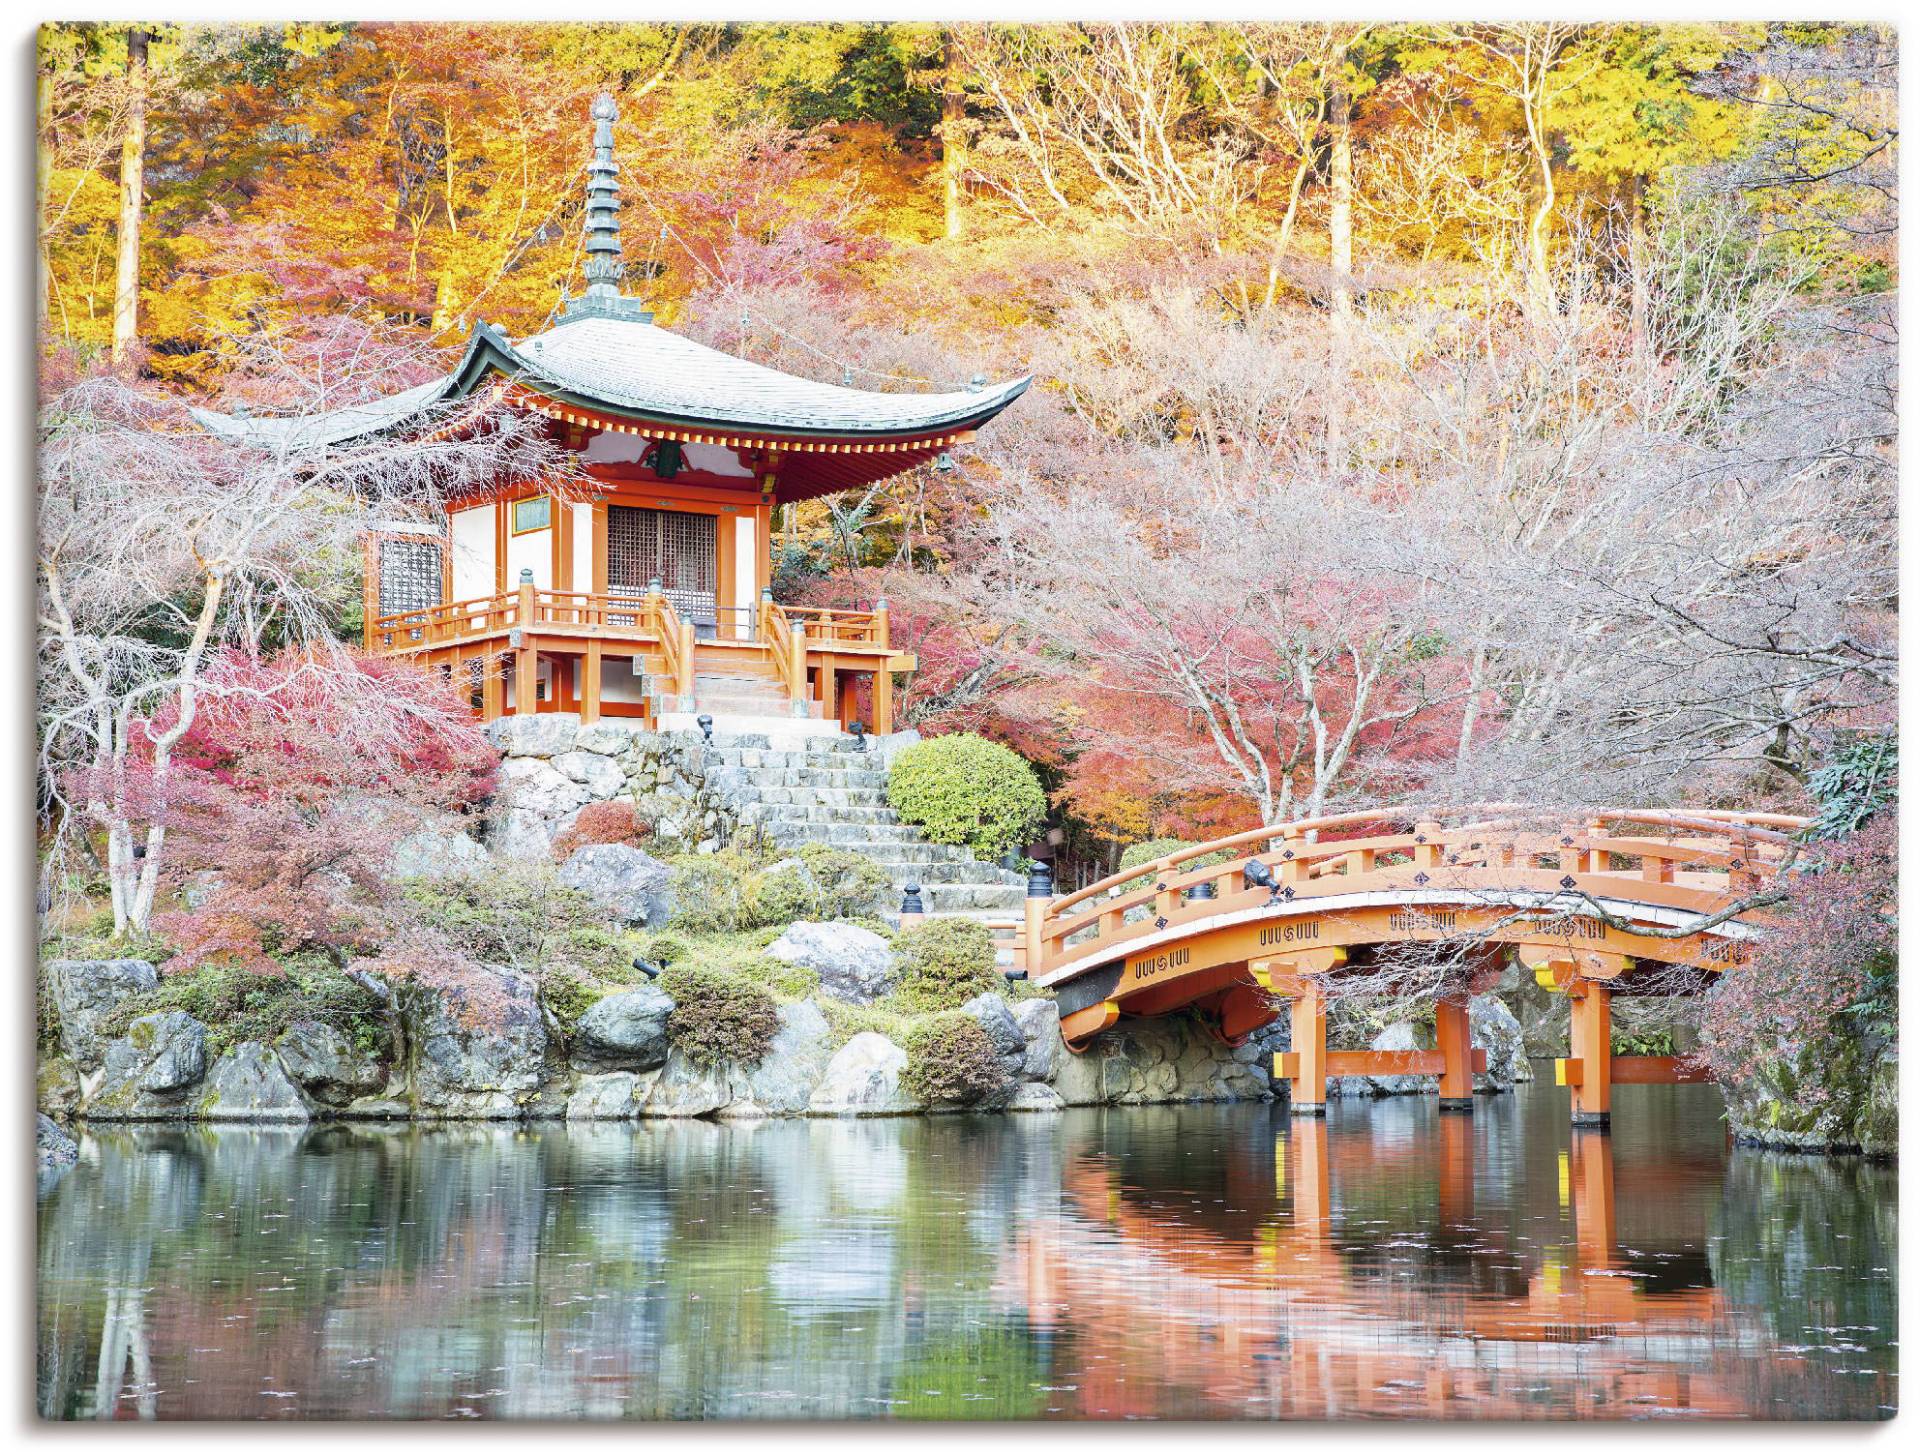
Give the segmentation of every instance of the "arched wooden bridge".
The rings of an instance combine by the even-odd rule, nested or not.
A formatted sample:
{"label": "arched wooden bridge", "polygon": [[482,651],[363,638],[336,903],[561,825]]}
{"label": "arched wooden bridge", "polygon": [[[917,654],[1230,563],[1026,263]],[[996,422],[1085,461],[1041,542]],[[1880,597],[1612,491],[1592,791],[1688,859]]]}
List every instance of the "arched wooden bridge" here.
{"label": "arched wooden bridge", "polygon": [[[1293,1050],[1277,1058],[1277,1073],[1292,1081],[1295,1112],[1323,1111],[1329,1075],[1438,1074],[1443,1108],[1468,1110],[1479,1055],[1468,1044],[1467,999],[1491,987],[1511,956],[1530,968],[1541,985],[1572,997],[1572,1048],[1556,1069],[1579,1123],[1605,1124],[1614,1083],[1702,1080],[1702,1073],[1675,1058],[1612,1056],[1609,1006],[1613,995],[1695,994],[1748,958],[1754,937],[1771,925],[1772,879],[1794,860],[1804,820],[1787,815],[1712,811],[1606,810],[1566,824],[1516,805],[1483,805],[1463,810],[1375,810],[1304,820],[1223,838],[1120,873],[1063,897],[1029,897],[1021,949],[1028,975],[1059,1000],[1062,1036],[1077,1050],[1124,1018],[1155,1016],[1191,1006],[1220,1037],[1235,1044],[1278,1015],[1277,1001],[1291,1001]],[[1436,1006],[1437,1050],[1409,1052],[1328,1052],[1326,1044],[1327,995],[1345,977],[1393,973],[1404,946],[1429,946],[1453,968]]]}

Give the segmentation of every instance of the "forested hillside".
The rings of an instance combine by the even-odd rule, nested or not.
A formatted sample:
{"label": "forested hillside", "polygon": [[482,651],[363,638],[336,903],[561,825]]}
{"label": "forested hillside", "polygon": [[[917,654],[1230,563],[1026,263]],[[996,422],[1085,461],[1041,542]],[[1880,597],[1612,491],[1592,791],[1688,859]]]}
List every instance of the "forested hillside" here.
{"label": "forested hillside", "polygon": [[857,495],[790,508],[778,582],[784,596],[836,604],[886,595],[921,668],[899,687],[909,721],[989,732],[1037,759],[1087,847],[1204,832],[1406,794],[1586,805],[1669,798],[1791,804],[1838,735],[1891,723],[1895,660],[1895,44],[1890,32],[1842,25],[592,26],[52,26],[41,32],[39,242],[48,392],[111,370],[156,396],[298,405],[258,361],[337,357],[341,319],[452,351],[481,319],[517,336],[540,329],[580,275],[590,99],[617,96],[627,282],[670,328],[787,371],[874,389],[948,388],[1033,371],[1037,386],[967,453]]}

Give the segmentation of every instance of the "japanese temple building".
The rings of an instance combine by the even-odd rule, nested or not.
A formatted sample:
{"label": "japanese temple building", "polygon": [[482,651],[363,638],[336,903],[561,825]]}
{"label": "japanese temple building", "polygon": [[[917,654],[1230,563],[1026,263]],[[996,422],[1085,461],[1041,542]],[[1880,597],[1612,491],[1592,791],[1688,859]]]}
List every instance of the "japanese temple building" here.
{"label": "japanese temple building", "polygon": [[892,730],[891,675],[915,664],[892,645],[884,600],[863,611],[802,608],[775,603],[771,591],[774,507],[869,484],[938,458],[1009,406],[1031,380],[950,393],[880,393],[809,381],[711,349],[658,327],[641,301],[622,294],[613,100],[603,95],[592,108],[596,127],[587,191],[586,294],[566,301],[553,327],[517,343],[480,322],[456,368],[443,378],[370,404],[292,419],[197,413],[204,427],[227,437],[283,446],[293,437],[329,444],[368,434],[428,427],[449,403],[494,388],[513,406],[540,413],[590,477],[590,488],[511,487],[448,502],[436,524],[383,527],[369,537],[365,578],[365,647],[376,654],[408,656],[468,681],[482,717],[561,710],[683,728],[705,713],[731,729],[831,732],[863,715],[874,732]]}

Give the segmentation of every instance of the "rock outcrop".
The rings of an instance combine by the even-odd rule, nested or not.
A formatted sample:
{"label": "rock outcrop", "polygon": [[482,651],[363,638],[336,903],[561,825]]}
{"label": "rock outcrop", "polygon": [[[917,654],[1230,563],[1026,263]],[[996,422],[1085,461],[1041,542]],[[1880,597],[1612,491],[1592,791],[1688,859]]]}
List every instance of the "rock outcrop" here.
{"label": "rock outcrop", "polygon": [[902,1089],[900,1082],[908,1061],[904,1050],[879,1032],[860,1032],[834,1054],[809,1099],[809,1111],[819,1115],[854,1116],[894,1115],[924,1111],[926,1106]]}
{"label": "rock outcrop", "polygon": [[313,1019],[294,1022],[277,1040],[274,1048],[287,1074],[308,1096],[327,1106],[344,1107],[354,1099],[381,1089],[386,1084],[386,1072],[374,1057],[356,1048],[351,1039],[335,1027]]}
{"label": "rock outcrop", "polygon": [[47,962],[45,970],[60,1021],[61,1040],[67,1055],[82,1073],[98,1070],[104,1063],[110,1041],[97,1030],[101,1020],[128,997],[157,988],[157,970],[149,961],[134,959],[66,959]]}
{"label": "rock outcrop", "polygon": [[312,1119],[309,1104],[291,1075],[271,1048],[255,1040],[236,1044],[213,1064],[196,1107],[201,1116],[214,1120],[283,1122],[304,1122]]}
{"label": "rock outcrop", "polygon": [[492,970],[488,983],[468,993],[490,1002],[483,1013],[472,1010],[462,998],[437,989],[415,986],[402,993],[412,1051],[410,1070],[411,1103],[416,1116],[438,1119],[510,1119],[519,1117],[544,1081],[547,1034],[534,983],[527,977],[508,970]]}
{"label": "rock outcrop", "polygon": [[667,866],[641,850],[625,844],[586,845],[573,852],[559,872],[560,882],[589,896],[594,902],[628,926],[658,928],[670,922],[673,906]]}
{"label": "rock outcrop", "polygon": [[667,1021],[675,1006],[671,997],[651,985],[613,993],[597,1001],[578,1019],[575,1035],[575,1054],[592,1063],[640,1071],[656,1070],[665,1063],[668,1053]]}
{"label": "rock outcrop", "polygon": [[191,1095],[207,1070],[206,1027],[182,1010],[145,1015],[131,1022],[127,1035],[107,1045],[102,1080],[81,1107],[85,1117],[103,1120],[169,1119],[193,1114]]}
{"label": "rock outcrop", "polygon": [[43,1186],[52,1180],[55,1175],[74,1164],[78,1158],[78,1143],[56,1123],[43,1113],[37,1115],[36,1148],[37,1174]]}
{"label": "rock outcrop", "polygon": [[770,957],[817,972],[823,993],[853,1004],[867,1004],[892,990],[899,981],[892,951],[885,938],[861,926],[836,922],[795,921],[765,951]]}

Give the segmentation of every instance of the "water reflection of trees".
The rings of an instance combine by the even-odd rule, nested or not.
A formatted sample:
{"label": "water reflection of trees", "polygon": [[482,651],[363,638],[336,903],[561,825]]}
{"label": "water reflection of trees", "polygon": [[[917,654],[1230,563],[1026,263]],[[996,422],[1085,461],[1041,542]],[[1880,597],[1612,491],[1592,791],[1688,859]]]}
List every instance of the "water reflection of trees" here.
{"label": "water reflection of trees", "polygon": [[1892,1269],[1891,1191],[1737,1158],[1723,1195],[1724,1155],[1681,1107],[1671,1148],[1629,1135],[1569,1142],[1563,1123],[1497,1104],[1472,1118],[1445,1118],[1414,1102],[1337,1111],[1330,1125],[1294,1125],[1268,1109],[1125,1109],[1042,1117],[523,1128],[112,1131],[85,1138],[82,1161],[42,1202],[40,1407],[45,1414],[575,1417],[1457,1414],[1544,1414],[1630,1410],[1649,1400],[1738,1409],[1793,1393],[1795,1371],[1723,1380],[1730,1359],[1774,1369],[1756,1314],[1807,1302],[1806,1323],[1891,1322],[1892,1294],[1862,1300],[1825,1266],[1856,1267],[1861,1251]]}

